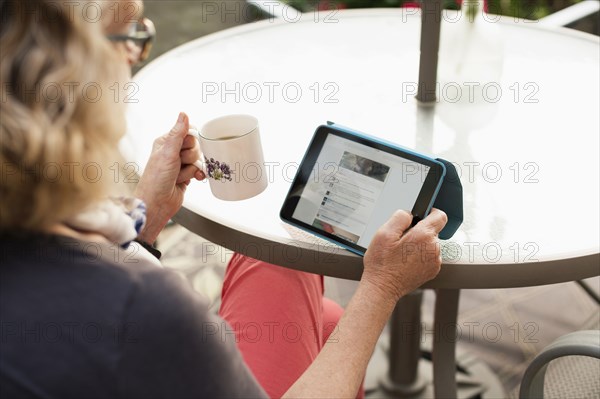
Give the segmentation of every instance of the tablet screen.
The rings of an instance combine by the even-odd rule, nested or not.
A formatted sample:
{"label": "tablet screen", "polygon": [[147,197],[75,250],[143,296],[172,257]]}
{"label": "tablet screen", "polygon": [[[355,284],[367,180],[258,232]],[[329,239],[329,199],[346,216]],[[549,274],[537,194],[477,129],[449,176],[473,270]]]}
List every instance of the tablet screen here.
{"label": "tablet screen", "polygon": [[303,182],[294,189],[296,199],[291,216],[293,220],[303,227],[321,232],[328,238],[336,237],[352,248],[364,252],[379,227],[386,222],[396,210],[401,209],[418,214],[413,211],[432,168],[413,155],[401,156],[397,153],[391,153],[389,148],[378,148],[334,134],[326,134],[321,142],[318,154],[307,155],[303,163],[308,162],[314,167],[302,178],[302,169],[299,174]]}

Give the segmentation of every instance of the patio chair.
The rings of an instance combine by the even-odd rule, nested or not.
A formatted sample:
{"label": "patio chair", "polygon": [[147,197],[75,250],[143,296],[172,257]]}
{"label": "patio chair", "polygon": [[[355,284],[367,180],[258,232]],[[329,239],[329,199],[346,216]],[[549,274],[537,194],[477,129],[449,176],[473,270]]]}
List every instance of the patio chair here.
{"label": "patio chair", "polygon": [[600,398],[600,329],[580,331],[564,335],[542,350],[534,359],[526,370],[520,387],[519,398],[523,399],[536,398]]}

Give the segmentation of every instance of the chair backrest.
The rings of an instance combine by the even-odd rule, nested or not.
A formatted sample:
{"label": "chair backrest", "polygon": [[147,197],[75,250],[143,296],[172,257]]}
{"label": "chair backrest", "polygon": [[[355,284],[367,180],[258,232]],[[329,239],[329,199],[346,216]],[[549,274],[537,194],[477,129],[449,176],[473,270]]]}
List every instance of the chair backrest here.
{"label": "chair backrest", "polygon": [[[600,330],[586,330],[564,335],[549,345],[536,356],[527,369],[522,381],[519,394],[519,398],[543,398],[545,393],[550,397],[558,397],[597,398],[600,393]],[[547,385],[545,382],[547,373],[549,377]],[[552,361],[552,367],[548,367]]]}

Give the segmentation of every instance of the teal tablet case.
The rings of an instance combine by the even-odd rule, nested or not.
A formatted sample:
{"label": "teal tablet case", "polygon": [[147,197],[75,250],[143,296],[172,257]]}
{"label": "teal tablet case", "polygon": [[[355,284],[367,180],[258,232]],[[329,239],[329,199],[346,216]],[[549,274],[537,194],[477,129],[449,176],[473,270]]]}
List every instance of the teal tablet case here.
{"label": "teal tablet case", "polygon": [[[456,169],[452,163],[446,160],[439,158],[435,159],[445,165],[446,173],[433,205],[432,206],[445,212],[448,217],[448,221],[445,227],[439,234],[440,239],[446,240],[452,237],[461,225],[463,220],[463,200],[462,185]],[[328,120],[327,125],[341,130],[363,135],[363,133],[357,131],[337,124]],[[392,143],[382,140],[381,141],[389,145],[399,147],[397,144]],[[404,148],[403,149],[413,152],[412,150]]]}
{"label": "teal tablet case", "polygon": [[438,235],[440,239],[446,240],[452,237],[462,223],[463,219],[463,200],[462,185],[456,169],[452,163],[440,158],[436,158],[446,166],[446,174],[443,181],[433,206],[445,212],[448,218],[448,222],[442,231]]}

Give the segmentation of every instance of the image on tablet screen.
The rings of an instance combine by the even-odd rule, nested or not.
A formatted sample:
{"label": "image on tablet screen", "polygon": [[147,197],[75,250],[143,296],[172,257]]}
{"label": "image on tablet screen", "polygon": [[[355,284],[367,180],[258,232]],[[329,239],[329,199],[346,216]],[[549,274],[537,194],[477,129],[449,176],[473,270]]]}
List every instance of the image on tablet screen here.
{"label": "image on tablet screen", "polygon": [[345,151],[339,164],[340,167],[359,173],[368,177],[374,178],[382,182],[384,182],[390,169],[389,166],[383,164],[347,151]]}

